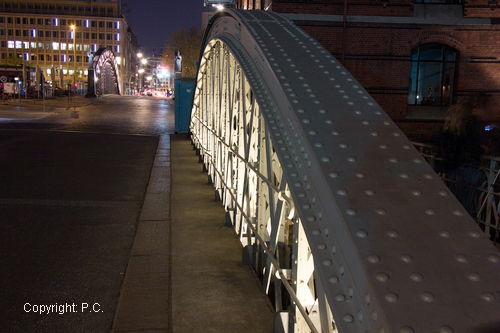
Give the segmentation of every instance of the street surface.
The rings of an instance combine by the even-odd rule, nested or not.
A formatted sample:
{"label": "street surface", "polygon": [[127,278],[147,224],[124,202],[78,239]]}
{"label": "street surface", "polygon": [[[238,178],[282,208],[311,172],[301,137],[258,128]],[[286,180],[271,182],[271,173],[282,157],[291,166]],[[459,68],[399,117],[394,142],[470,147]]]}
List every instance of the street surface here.
{"label": "street surface", "polygon": [[123,281],[159,140],[173,132],[174,106],[170,100],[148,97],[106,96],[92,102],[79,97],[72,105],[66,101],[45,101],[23,101],[0,106],[0,319],[0,332],[107,332],[111,331]]}

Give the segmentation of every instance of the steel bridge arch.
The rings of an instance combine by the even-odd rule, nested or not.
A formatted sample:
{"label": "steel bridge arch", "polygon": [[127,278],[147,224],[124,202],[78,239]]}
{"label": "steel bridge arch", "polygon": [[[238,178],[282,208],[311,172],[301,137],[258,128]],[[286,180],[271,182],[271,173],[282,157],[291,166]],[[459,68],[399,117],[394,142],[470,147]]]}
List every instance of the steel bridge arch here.
{"label": "steel bridge arch", "polygon": [[487,332],[500,328],[500,256],[497,250],[401,131],[364,89],[326,49],[284,17],[268,11],[227,10],[214,16],[205,34],[192,109],[190,130],[194,144],[199,150],[217,195],[222,201],[246,252],[276,310],[278,320],[288,332],[442,332]]}
{"label": "steel bridge arch", "polygon": [[94,70],[96,90],[96,95],[100,96],[104,94],[120,94],[119,77],[119,72],[115,56],[112,50],[108,48],[99,48],[95,54],[93,55],[92,66]]}

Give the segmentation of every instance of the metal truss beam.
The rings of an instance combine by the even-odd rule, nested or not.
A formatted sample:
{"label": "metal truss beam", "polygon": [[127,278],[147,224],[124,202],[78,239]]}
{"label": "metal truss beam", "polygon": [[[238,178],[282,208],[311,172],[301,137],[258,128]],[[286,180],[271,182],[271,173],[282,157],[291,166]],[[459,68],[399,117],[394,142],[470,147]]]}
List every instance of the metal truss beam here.
{"label": "metal truss beam", "polygon": [[201,153],[210,176],[244,248],[279,316],[285,331],[292,332],[436,332],[481,332],[500,324],[500,254],[405,136],[364,89],[326,49],[288,20],[272,12],[226,10],[213,18],[205,35],[192,110],[191,129],[193,141]]}

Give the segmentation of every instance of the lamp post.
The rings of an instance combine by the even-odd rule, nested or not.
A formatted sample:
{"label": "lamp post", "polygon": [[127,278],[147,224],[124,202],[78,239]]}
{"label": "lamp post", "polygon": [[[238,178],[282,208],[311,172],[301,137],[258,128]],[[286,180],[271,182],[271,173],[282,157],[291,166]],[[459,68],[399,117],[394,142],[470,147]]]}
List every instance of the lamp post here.
{"label": "lamp post", "polygon": [[73,83],[75,87],[75,94],[76,92],[76,27],[75,25],[71,25],[70,27],[73,33],[73,39],[74,45],[73,49],[74,53],[74,60],[73,58],[74,66],[74,81]]}

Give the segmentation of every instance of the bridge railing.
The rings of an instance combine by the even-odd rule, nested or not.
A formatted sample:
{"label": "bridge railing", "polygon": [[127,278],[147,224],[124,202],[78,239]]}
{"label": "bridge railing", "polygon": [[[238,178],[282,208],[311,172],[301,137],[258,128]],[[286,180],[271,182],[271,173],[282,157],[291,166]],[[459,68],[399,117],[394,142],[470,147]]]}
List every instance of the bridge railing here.
{"label": "bridge railing", "polygon": [[[476,222],[496,246],[500,245],[500,180],[499,176],[500,170],[500,156],[484,155],[481,159],[481,163],[477,170],[477,178],[481,180],[479,185],[469,191],[469,198],[472,205],[472,216]],[[465,185],[459,182],[445,173],[439,171],[437,167],[442,160],[437,154],[437,147],[433,145],[423,143],[413,142],[413,144],[431,166],[436,170],[443,180],[455,195]]]}

